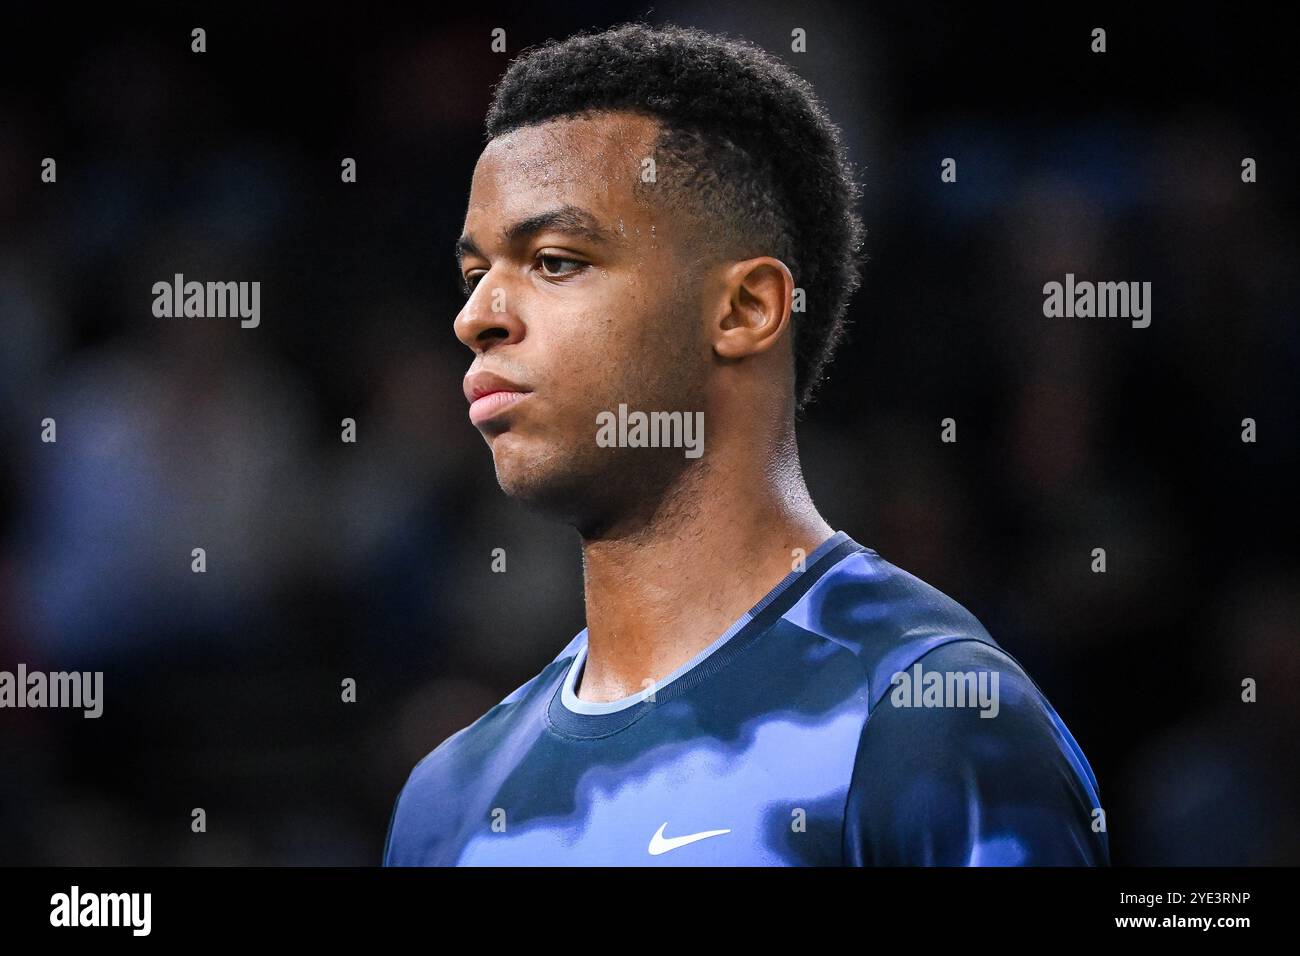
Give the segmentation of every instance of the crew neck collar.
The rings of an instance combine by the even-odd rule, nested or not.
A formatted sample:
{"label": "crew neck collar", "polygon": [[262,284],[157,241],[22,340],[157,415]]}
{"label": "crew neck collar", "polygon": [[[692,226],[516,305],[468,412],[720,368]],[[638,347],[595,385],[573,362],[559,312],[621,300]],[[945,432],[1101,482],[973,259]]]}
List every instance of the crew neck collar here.
{"label": "crew neck collar", "polygon": [[683,693],[726,665],[734,655],[778,620],[819,577],[849,554],[864,549],[843,531],[836,531],[804,559],[804,570],[792,570],[747,612],[735,621],[713,642],[656,684],[628,697],[608,702],[584,702],[574,693],[587,657],[587,628],[579,633],[574,656],[566,670],[564,678],[549,704],[548,717],[553,728],[564,735],[584,737],[605,736],[629,726],[658,704]]}

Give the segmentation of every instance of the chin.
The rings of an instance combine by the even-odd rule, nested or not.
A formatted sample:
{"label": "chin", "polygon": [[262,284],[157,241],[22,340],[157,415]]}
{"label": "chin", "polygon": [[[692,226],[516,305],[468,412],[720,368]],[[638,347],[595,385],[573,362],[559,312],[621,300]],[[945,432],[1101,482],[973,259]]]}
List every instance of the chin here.
{"label": "chin", "polygon": [[592,511],[599,508],[600,488],[608,485],[607,477],[592,471],[592,462],[583,460],[579,454],[556,445],[544,444],[507,432],[492,439],[492,450],[497,480],[503,493],[530,508],[567,524],[579,526],[587,522]]}
{"label": "chin", "polygon": [[547,488],[557,483],[563,483],[563,477],[555,474],[563,458],[556,449],[522,437],[508,430],[490,440],[497,481],[503,492],[509,496],[526,502],[547,496]]}

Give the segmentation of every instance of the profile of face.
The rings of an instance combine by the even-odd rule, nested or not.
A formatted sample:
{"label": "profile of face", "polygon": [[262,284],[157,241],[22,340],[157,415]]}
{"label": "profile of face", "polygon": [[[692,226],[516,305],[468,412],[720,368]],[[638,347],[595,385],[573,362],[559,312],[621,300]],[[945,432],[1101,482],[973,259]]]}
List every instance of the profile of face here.
{"label": "profile of face", "polygon": [[637,188],[645,158],[653,156],[658,122],[638,113],[604,112],[527,126],[491,140],[476,163],[459,250],[461,273],[471,291],[455,322],[456,336],[475,353],[464,383],[472,421],[490,446],[499,485],[505,492],[583,529],[618,520],[619,512],[664,491],[690,462],[679,449],[603,447],[597,440],[599,414],[627,410],[702,412],[711,353],[703,315],[700,267],[690,259],[685,220]]}

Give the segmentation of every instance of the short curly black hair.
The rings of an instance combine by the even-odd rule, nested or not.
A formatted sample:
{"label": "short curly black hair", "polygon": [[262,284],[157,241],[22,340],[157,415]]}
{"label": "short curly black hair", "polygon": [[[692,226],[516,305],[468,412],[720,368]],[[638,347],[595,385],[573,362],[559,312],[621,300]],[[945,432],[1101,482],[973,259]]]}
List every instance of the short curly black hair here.
{"label": "short curly black hair", "polygon": [[486,139],[551,119],[616,109],[646,114],[661,121],[656,150],[657,179],[680,186],[660,194],[708,227],[698,231],[711,251],[734,258],[771,254],[785,263],[805,295],[804,310],[794,318],[795,392],[799,411],[807,405],[845,331],[847,302],[858,286],[864,228],[855,208],[861,194],[836,128],[809,84],[779,59],[749,42],[680,26],[627,23],[599,32],[582,33],[526,50],[511,63],[495,88],[486,121]]}

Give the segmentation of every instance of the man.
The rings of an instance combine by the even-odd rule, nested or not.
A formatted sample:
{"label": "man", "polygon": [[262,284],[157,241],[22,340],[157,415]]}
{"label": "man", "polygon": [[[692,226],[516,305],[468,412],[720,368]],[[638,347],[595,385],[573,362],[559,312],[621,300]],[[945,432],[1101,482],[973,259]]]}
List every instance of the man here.
{"label": "man", "polygon": [[[856,287],[862,227],[853,210],[858,193],[836,131],[806,83],[756,47],[690,30],[634,24],[541,47],[513,63],[496,89],[457,253],[468,298],[454,328],[474,357],[464,383],[471,419],[489,444],[502,490],[576,527],[582,539],[587,626],[534,678],[427,755],[413,770],[395,805],[383,859],[386,865],[659,865],[1106,864],[1109,854],[1096,781],[1081,751],[1037,686],[964,608],[829,526],[812,504],[798,465],[794,426],[841,334],[847,300]],[[692,424],[707,425],[701,454],[691,454]]]}

